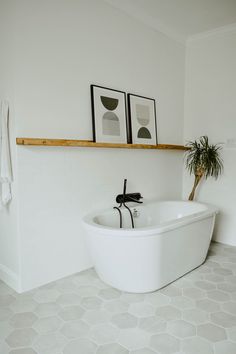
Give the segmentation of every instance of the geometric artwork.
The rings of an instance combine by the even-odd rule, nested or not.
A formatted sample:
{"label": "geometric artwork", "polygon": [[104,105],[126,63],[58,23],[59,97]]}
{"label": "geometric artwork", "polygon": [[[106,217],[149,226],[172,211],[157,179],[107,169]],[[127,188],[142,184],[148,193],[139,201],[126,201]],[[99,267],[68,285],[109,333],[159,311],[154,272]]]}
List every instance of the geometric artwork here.
{"label": "geometric artwork", "polygon": [[136,144],[157,145],[157,136],[156,115],[156,111],[155,100],[150,98],[145,97],[131,94],[128,94],[128,102],[129,120],[131,140],[132,144]]}
{"label": "geometric artwork", "polygon": [[98,142],[125,143],[127,143],[127,130],[126,107],[126,101],[124,92],[111,89],[100,86],[95,85],[91,85],[92,118],[93,126],[93,141]]}

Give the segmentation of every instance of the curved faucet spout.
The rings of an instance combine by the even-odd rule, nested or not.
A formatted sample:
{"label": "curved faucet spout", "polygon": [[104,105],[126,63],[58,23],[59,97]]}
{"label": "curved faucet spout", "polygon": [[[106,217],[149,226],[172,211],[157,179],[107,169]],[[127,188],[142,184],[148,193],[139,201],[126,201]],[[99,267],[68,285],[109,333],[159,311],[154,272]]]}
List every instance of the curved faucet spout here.
{"label": "curved faucet spout", "polygon": [[144,203],[143,202],[139,200],[139,199],[144,198],[142,196],[138,197],[140,198],[138,199],[135,198],[129,195],[126,196],[126,201],[130,201],[140,204]]}

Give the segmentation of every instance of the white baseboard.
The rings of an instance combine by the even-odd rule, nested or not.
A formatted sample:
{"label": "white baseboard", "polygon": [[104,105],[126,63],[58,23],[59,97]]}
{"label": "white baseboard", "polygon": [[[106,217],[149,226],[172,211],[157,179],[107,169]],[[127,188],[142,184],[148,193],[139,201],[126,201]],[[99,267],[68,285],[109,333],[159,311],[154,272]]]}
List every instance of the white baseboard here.
{"label": "white baseboard", "polygon": [[1,280],[6,283],[9,287],[13,288],[15,291],[19,293],[20,291],[20,284],[18,275],[14,272],[4,265],[0,264],[0,280]]}

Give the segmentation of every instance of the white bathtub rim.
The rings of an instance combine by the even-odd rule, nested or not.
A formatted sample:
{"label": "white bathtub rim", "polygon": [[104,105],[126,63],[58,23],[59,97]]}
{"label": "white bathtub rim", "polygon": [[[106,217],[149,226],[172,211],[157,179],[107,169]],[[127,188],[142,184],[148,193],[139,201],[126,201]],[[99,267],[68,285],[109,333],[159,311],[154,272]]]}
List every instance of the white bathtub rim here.
{"label": "white bathtub rim", "polygon": [[110,236],[118,237],[128,237],[126,236],[134,237],[151,236],[157,234],[166,232],[180,227],[189,224],[196,222],[200,220],[205,219],[217,214],[219,212],[218,208],[209,204],[204,203],[176,200],[167,200],[163,201],[157,200],[159,201],[152,201],[144,204],[144,206],[147,205],[165,202],[184,203],[188,202],[198,204],[206,207],[206,210],[205,210],[188,215],[178,219],[174,219],[160,224],[132,229],[128,228],[115,228],[108,226],[100,225],[92,220],[99,214],[106,213],[111,211],[111,209],[100,210],[91,213],[83,217],[82,221],[88,231],[96,231],[96,233],[105,235],[106,234]]}
{"label": "white bathtub rim", "polygon": [[164,233],[181,227],[187,225],[212,217],[215,213],[207,213],[207,214],[191,217],[187,216],[175,222],[172,221],[161,224],[163,226],[153,226],[141,228],[133,229],[118,229],[97,225],[99,226],[90,225],[86,224],[87,230],[94,231],[98,234],[105,235],[109,235],[109,237],[116,236],[127,238],[125,237],[141,237],[154,236],[158,234],[162,234]]}

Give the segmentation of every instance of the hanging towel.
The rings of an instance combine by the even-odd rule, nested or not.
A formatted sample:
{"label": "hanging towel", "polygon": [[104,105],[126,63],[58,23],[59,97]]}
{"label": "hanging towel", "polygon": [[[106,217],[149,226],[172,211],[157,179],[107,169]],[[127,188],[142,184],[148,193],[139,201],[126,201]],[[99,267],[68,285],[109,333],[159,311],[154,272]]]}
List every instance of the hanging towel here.
{"label": "hanging towel", "polygon": [[10,151],[9,134],[9,103],[5,100],[1,102],[0,121],[0,206],[6,206],[12,198],[11,193],[12,171]]}

